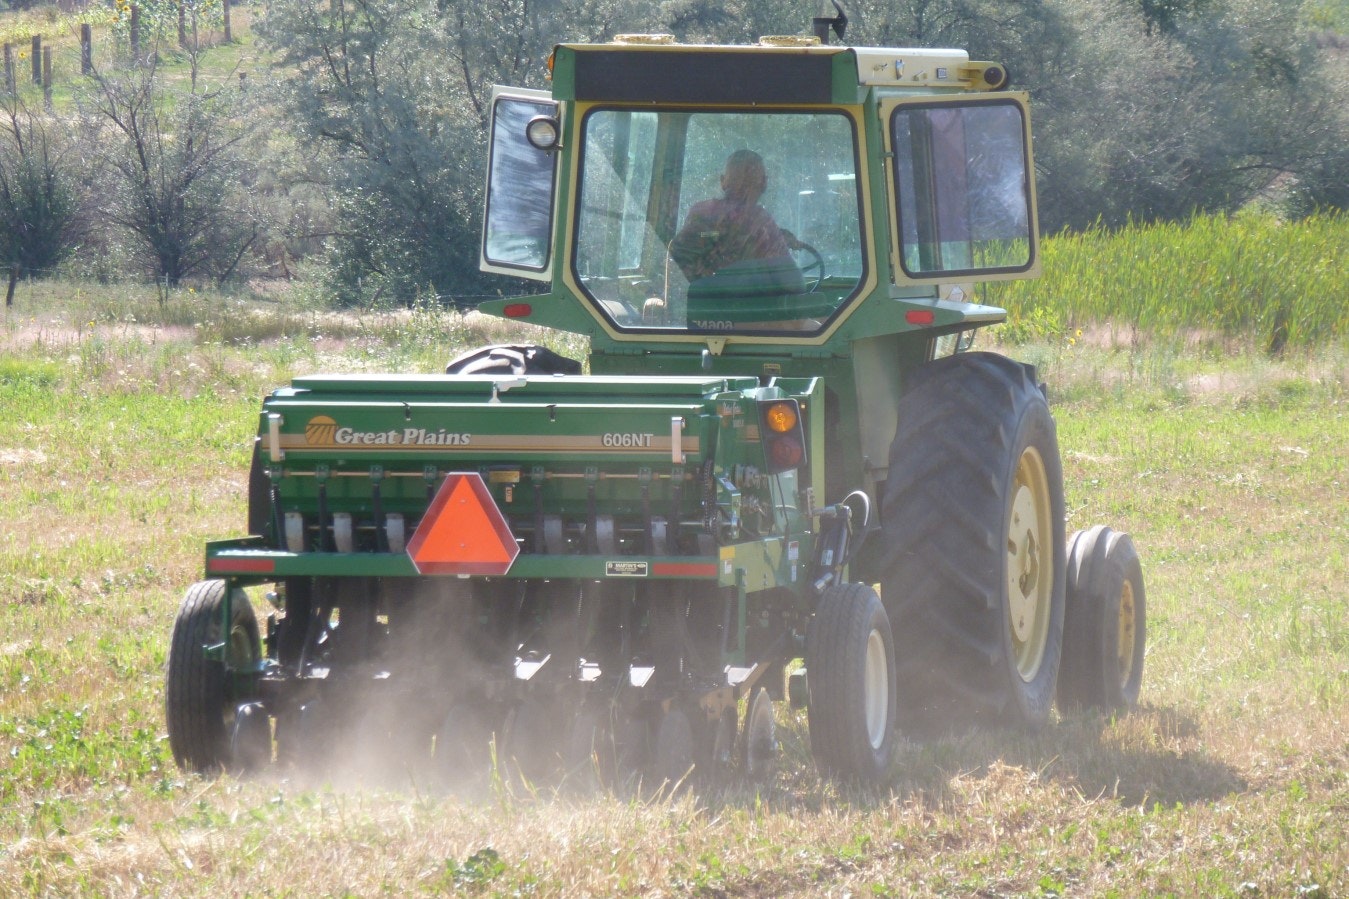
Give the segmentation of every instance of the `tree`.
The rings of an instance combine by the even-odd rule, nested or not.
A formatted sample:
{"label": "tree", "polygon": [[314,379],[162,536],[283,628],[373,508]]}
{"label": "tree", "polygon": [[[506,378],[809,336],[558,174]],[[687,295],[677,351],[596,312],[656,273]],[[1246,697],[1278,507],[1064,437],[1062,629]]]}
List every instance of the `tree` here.
{"label": "tree", "polygon": [[317,150],[315,173],[331,187],[340,222],[329,235],[329,285],[340,301],[353,302],[378,294],[407,303],[429,287],[437,293],[473,293],[499,286],[499,280],[485,281],[477,270],[485,141],[492,84],[543,85],[548,50],[557,40],[609,37],[621,17],[616,2],[583,3],[578,0],[506,0],[472,5],[444,0],[275,0],[258,32],[291,74],[278,87],[279,98],[302,143]]}
{"label": "tree", "polygon": [[199,77],[196,54],[190,53],[190,82],[186,91],[169,89],[158,75],[157,55],[152,54],[145,66],[113,74],[95,70],[88,89],[80,98],[88,139],[102,157],[108,186],[101,211],[110,222],[131,234],[139,266],[172,287],[188,277],[209,277],[220,283],[233,275],[249,250],[260,240],[265,229],[248,197],[247,184],[253,170],[244,149],[255,117],[249,116],[244,95],[228,77],[222,87],[208,88]]}
{"label": "tree", "polygon": [[19,99],[11,97],[0,103],[3,126],[0,130],[0,263],[19,266],[26,272],[42,272],[54,268],[68,253],[78,238],[81,223],[79,186],[66,143],[55,136],[62,131],[48,114],[31,112]]}

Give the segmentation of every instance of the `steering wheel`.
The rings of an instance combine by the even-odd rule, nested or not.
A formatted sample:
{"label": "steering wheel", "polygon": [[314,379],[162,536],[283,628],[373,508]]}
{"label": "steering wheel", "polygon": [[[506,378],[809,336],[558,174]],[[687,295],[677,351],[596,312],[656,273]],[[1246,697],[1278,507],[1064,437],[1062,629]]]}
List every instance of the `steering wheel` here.
{"label": "steering wheel", "polygon": [[[792,253],[803,253],[811,258],[803,265],[799,265],[806,286],[805,293],[813,293],[819,289],[825,278],[825,267],[823,258],[819,251],[811,245],[796,239],[794,243],[790,248]],[[809,274],[813,269],[814,275]]]}

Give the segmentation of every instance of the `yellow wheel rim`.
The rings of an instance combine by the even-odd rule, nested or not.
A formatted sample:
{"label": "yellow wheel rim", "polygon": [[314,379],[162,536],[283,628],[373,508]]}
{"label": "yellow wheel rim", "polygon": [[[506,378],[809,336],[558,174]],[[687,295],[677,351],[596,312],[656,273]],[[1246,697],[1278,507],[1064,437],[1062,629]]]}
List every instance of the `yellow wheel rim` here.
{"label": "yellow wheel rim", "polygon": [[1036,677],[1043,662],[1047,645],[1054,587],[1052,508],[1043,458],[1034,447],[1026,447],[1018,461],[1013,484],[1007,531],[1006,564],[1009,627],[1013,657],[1018,673],[1028,683]]}
{"label": "yellow wheel rim", "polygon": [[1129,683],[1132,673],[1136,637],[1135,616],[1135,603],[1131,582],[1126,578],[1123,582],[1120,596],[1117,650],[1118,667],[1121,687]]}

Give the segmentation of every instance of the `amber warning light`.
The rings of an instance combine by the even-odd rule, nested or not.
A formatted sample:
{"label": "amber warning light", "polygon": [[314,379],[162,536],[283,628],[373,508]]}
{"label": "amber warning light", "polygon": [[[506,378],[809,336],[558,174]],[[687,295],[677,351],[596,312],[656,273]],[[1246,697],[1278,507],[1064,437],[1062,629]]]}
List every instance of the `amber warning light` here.
{"label": "amber warning light", "polygon": [[502,575],[508,571],[520,550],[506,521],[478,473],[449,473],[408,544],[407,551],[419,575]]}
{"label": "amber warning light", "polygon": [[800,419],[799,404],[793,399],[760,401],[761,437],[763,444],[768,474],[776,474],[799,467],[805,462],[805,438]]}

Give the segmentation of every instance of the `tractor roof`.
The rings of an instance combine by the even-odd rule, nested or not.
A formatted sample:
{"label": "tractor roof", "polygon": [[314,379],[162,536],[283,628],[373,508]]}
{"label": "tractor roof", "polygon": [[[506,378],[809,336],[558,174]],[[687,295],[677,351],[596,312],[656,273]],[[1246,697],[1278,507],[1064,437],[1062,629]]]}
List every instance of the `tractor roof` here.
{"label": "tractor roof", "polygon": [[1006,85],[1005,71],[991,63],[971,62],[965,50],[945,49],[851,47],[822,44],[812,37],[764,37],[755,45],[679,44],[670,35],[621,35],[606,44],[559,44],[550,62],[554,98],[601,102],[737,103],[858,103],[868,88],[894,88],[920,91],[997,89]]}

